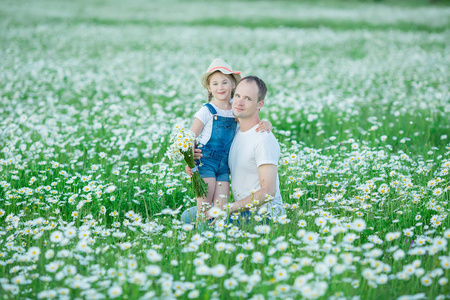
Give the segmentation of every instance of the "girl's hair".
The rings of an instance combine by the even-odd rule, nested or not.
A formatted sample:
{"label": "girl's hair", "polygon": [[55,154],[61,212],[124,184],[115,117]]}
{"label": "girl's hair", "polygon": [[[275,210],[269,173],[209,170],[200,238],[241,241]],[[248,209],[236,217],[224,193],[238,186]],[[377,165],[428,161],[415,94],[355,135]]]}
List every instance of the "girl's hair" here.
{"label": "girl's hair", "polygon": [[[234,96],[234,94],[237,84],[237,83],[234,77],[230,74],[225,74],[223,75],[227,75],[232,83],[234,83],[234,88],[231,93],[231,98],[235,97]],[[213,97],[211,92],[209,90],[208,92],[208,103],[210,103]],[[209,86],[211,77],[215,72],[211,74],[210,74],[207,79],[207,85]]]}

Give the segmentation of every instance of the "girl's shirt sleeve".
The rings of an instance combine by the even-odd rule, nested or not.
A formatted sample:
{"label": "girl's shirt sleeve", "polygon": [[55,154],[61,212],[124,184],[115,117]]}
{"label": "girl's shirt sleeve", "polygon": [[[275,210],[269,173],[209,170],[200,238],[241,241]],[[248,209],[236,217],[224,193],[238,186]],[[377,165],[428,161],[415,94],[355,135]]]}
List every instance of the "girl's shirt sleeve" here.
{"label": "girl's shirt sleeve", "polygon": [[208,108],[204,106],[193,116],[196,118],[198,118],[205,126],[211,118],[211,113],[208,109]]}
{"label": "girl's shirt sleeve", "polygon": [[203,129],[198,137],[198,142],[204,145],[208,142],[211,136],[212,132],[212,115],[208,108],[204,106],[194,115],[194,117],[199,119],[204,125]]}

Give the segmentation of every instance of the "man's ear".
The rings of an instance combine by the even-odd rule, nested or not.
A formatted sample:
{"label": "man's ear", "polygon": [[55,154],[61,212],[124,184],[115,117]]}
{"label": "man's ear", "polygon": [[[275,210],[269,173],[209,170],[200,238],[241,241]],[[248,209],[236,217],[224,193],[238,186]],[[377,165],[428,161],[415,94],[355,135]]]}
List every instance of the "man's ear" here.
{"label": "man's ear", "polygon": [[257,109],[259,110],[263,107],[264,103],[264,100],[262,100],[258,102],[257,105]]}

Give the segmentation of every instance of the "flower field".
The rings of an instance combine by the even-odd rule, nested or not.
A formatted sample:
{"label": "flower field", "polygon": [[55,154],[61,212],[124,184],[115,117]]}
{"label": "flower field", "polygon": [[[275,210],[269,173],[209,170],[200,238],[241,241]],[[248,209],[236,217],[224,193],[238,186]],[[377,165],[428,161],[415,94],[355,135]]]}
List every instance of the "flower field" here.
{"label": "flower field", "polygon": [[[449,208],[450,178],[450,6],[418,0],[405,3],[357,1],[207,1],[43,1],[7,0],[0,2],[0,299],[439,299],[450,299],[450,225]],[[244,75],[257,75],[267,83],[269,91],[261,116],[272,123],[283,154],[279,165],[280,187],[287,214],[262,225],[257,208],[252,213],[252,221],[240,228],[221,220],[203,232],[180,222],[181,212],[197,203],[183,164],[171,162],[166,155],[171,131],[179,124],[189,127],[194,114],[208,98],[198,79],[214,57],[222,57]]]}

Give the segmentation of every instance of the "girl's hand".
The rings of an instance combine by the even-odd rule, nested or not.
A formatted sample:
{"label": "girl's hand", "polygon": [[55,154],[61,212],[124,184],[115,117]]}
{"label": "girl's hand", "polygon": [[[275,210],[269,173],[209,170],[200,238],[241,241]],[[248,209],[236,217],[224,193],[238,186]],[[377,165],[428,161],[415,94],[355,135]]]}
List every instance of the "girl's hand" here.
{"label": "girl's hand", "polygon": [[187,165],[185,166],[185,170],[188,176],[189,175],[191,178],[193,174],[193,173],[191,168]]}
{"label": "girl's hand", "polygon": [[272,126],[271,122],[264,120],[259,122],[259,126],[256,129],[257,132],[271,132],[272,128]]}
{"label": "girl's hand", "polygon": [[202,156],[202,152],[201,149],[195,148],[194,149],[194,159],[196,160],[200,160]]}

